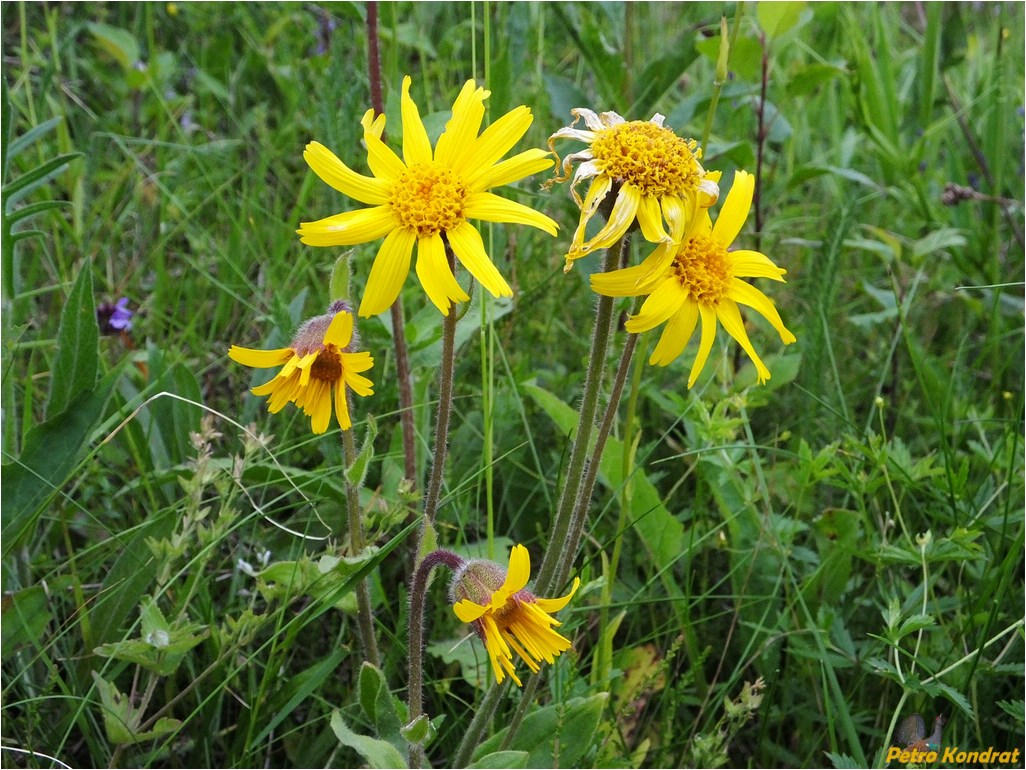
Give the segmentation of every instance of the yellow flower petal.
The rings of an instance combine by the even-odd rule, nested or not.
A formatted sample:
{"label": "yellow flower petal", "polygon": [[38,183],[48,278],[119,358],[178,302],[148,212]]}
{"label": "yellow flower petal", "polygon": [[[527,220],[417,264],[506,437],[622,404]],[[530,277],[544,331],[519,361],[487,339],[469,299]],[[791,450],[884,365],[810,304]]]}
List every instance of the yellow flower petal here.
{"label": "yellow flower petal", "polygon": [[378,179],[362,175],[348,168],[341,160],[322,144],[316,141],[308,144],[304,152],[303,157],[314,172],[321,180],[338,191],[363,203],[378,205],[386,202],[388,198],[388,184]]}
{"label": "yellow flower petal", "polygon": [[770,378],[770,373],[756,352],[749,339],[737,306],[733,301],[722,301],[716,309],[716,316],[727,332],[739,343],[755,364],[758,375],[758,380],[760,384],[764,382]]}
{"label": "yellow flower petal", "polygon": [[464,213],[467,218],[493,222],[515,223],[529,225],[542,230],[553,236],[558,234],[558,225],[550,218],[529,207],[487,192],[478,192],[467,197]]}
{"label": "yellow flower petal", "polygon": [[755,287],[743,281],[735,279],[732,284],[729,296],[734,301],[751,307],[765,317],[777,331],[785,345],[796,342],[795,336],[784,325],[776,308],[770,299],[761,291]]}
{"label": "yellow flower petal", "polygon": [[416,232],[405,229],[396,229],[389,233],[386,237],[375,258],[369,275],[359,310],[360,317],[368,317],[376,315],[388,309],[397,297],[408,273],[413,247],[416,240]]}
{"label": "yellow flower petal", "polygon": [[740,250],[727,253],[732,267],[732,274],[736,277],[759,277],[784,282],[783,276],[788,272],[778,267],[765,255],[759,252],[751,250]]}
{"label": "yellow flower petal", "polygon": [[323,344],[328,345],[330,344],[342,349],[349,345],[352,338],[353,326],[353,318],[351,314],[345,311],[336,313],[324,335]]}
{"label": "yellow flower petal", "polygon": [[643,237],[650,242],[659,244],[666,241],[671,240],[663,226],[659,200],[653,196],[641,195],[637,213],[637,218]]}
{"label": "yellow flower petal", "polygon": [[361,352],[345,353],[342,354],[343,365],[348,372],[363,372],[373,367],[373,359],[369,351],[359,351]]}
{"label": "yellow flower petal", "polygon": [[293,351],[287,348],[268,350],[253,349],[232,345],[228,352],[229,358],[243,365],[254,368],[269,368],[282,365],[292,357]]}
{"label": "yellow flower petal", "polygon": [[397,226],[395,218],[388,206],[378,206],[372,208],[356,210],[335,215],[313,222],[304,222],[298,231],[304,244],[315,246],[343,246],[359,244],[375,240],[387,234]]}
{"label": "yellow flower petal", "polygon": [[581,247],[582,251],[586,253],[597,249],[608,248],[626,232],[635,219],[641,203],[641,195],[639,190],[632,185],[624,184],[620,189],[615,200],[608,220],[599,232]]}
{"label": "yellow flower petal", "polygon": [[675,360],[683,351],[693,334],[699,315],[697,304],[687,300],[678,312],[671,317],[663,331],[657,344],[649,360],[651,365],[665,366]]}
{"label": "yellow flower petal", "polygon": [[477,87],[474,80],[467,80],[453,105],[452,115],[436,145],[435,160],[444,165],[452,167],[458,154],[475,142],[485,112],[483,103],[489,92]]}
{"label": "yellow flower petal", "polygon": [[428,136],[417,107],[409,93],[412,80],[408,75],[403,78],[401,97],[401,109],[403,129],[403,156],[406,166],[411,166],[418,163],[429,163],[432,159],[432,152]]}
{"label": "yellow flower petal", "polygon": [[449,243],[458,259],[483,287],[495,296],[512,296],[512,290],[488,256],[480,235],[476,229],[466,221],[447,233]]}
{"label": "yellow flower petal", "polygon": [[701,334],[699,348],[690,372],[687,386],[690,390],[696,382],[710,354],[716,334],[716,312],[704,305],[698,305],[701,321]]}
{"label": "yellow flower petal", "polygon": [[472,177],[491,167],[521,139],[534,120],[528,107],[521,105],[508,112],[485,129],[473,145],[467,146],[455,162],[455,168],[468,177]]}
{"label": "yellow flower petal", "polygon": [[346,389],[343,383],[339,382],[334,386],[335,404],[335,410],[338,421],[342,430],[349,430],[352,426],[351,419],[349,413],[346,394]]}
{"label": "yellow flower petal", "polygon": [[470,623],[484,615],[488,608],[477,604],[465,598],[453,605],[453,609],[458,618],[465,623]]}
{"label": "yellow flower petal", "polygon": [[544,150],[535,148],[522,152],[489,168],[483,169],[473,176],[468,176],[465,181],[469,189],[473,191],[481,191],[507,184],[547,169],[553,165],[553,160],[551,154]]}
{"label": "yellow flower petal", "polygon": [[548,613],[556,612],[563,609],[569,602],[578,589],[580,582],[579,578],[575,576],[571,589],[564,597],[548,599],[544,598],[538,598],[535,603],[539,608]]}
{"label": "yellow flower petal", "polygon": [[739,233],[750,211],[754,190],[754,176],[744,171],[737,171],[730,191],[720,211],[715,224],[712,229],[712,235],[714,239],[725,247],[730,245]]}
{"label": "yellow flower petal", "polygon": [[449,266],[441,236],[436,233],[419,239],[416,271],[422,285],[429,298],[442,313],[447,317],[452,303],[469,301],[469,297],[456,280]]}
{"label": "yellow flower petal", "polygon": [[666,320],[680,309],[688,298],[688,291],[674,278],[668,278],[660,283],[652,292],[644,302],[639,313],[628,320],[625,325],[625,329],[631,333],[636,333],[649,330]]}
{"label": "yellow flower petal", "polygon": [[399,157],[381,140],[380,135],[365,127],[364,138],[368,153],[368,164],[375,177],[390,184],[403,174],[407,167]]}

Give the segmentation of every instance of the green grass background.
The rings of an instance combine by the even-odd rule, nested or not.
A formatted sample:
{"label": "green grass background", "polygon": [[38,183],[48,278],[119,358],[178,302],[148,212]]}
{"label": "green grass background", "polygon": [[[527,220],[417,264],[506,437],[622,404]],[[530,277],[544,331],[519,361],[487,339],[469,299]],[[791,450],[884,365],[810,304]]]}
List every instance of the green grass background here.
{"label": "green grass background", "polygon": [[[947,715],[943,744],[969,749],[1023,746],[1023,7],[1017,4],[744,4],[679,3],[385,3],[379,7],[382,74],[390,139],[399,146],[398,91],[405,73],[430,131],[440,131],[457,90],[469,76],[487,83],[491,118],[526,103],[536,118],[520,149],[543,145],[579,105],[643,120],[660,111],[679,134],[701,137],[711,101],[721,13],[738,32],[705,153],[707,168],[754,171],[761,153],[758,207],[738,241],[788,269],[788,284],[765,286],[799,341],[784,351],[768,324],[750,319],[749,330],[775,376],[760,388],[748,361],[722,336],[696,389],[684,387],[694,345],[670,368],[644,368],[637,389],[637,471],[623,484],[621,443],[608,448],[578,569],[586,588],[562,616],[576,649],[554,665],[538,699],[554,706],[609,692],[588,732],[556,724],[545,761],[588,767],[879,765],[886,735],[907,714]],[[376,732],[360,702],[358,644],[347,572],[316,570],[320,557],[338,553],[345,498],[337,431],[316,439],[292,407],[273,417],[245,390],[263,378],[227,361],[227,346],[279,347],[303,318],[324,311],[335,250],[300,245],[297,224],[356,206],[318,181],[301,160],[304,144],[316,139],[365,172],[359,118],[370,105],[364,4],[3,4],[5,135],[3,678],[3,765],[54,767],[21,752],[40,751],[73,766],[306,767],[363,763],[328,727],[336,708],[357,733]],[[517,292],[511,304],[475,299],[460,327],[454,424],[438,530],[442,545],[503,558],[510,542],[525,542],[539,564],[568,446],[558,401],[574,407],[582,384],[594,307],[586,261],[561,273],[575,212],[566,185],[542,192],[544,173],[505,192],[560,222],[558,240],[527,228],[485,227],[491,255]],[[404,699],[407,553],[394,364],[388,323],[361,322],[363,345],[374,353],[375,397],[358,401],[356,430],[372,415],[376,432],[363,498],[370,540],[395,549],[370,572],[385,681]],[[438,579],[429,600],[426,711],[437,723],[428,758],[444,766],[472,716],[487,655],[456,621]],[[441,320],[411,277],[404,294],[413,367],[419,469],[428,468]],[[83,372],[74,351],[96,346],[71,313],[124,295],[137,315],[127,336],[103,336],[85,398],[67,382]],[[354,250],[354,286],[361,289],[376,243]],[[111,704],[146,704],[127,733]],[[951,207],[941,201],[948,182],[977,194]],[[625,548],[615,577],[603,568],[618,534]],[[251,576],[265,564],[283,564],[273,580]],[[153,646],[155,630],[169,635],[171,648]],[[634,524],[616,532],[622,505]]]}

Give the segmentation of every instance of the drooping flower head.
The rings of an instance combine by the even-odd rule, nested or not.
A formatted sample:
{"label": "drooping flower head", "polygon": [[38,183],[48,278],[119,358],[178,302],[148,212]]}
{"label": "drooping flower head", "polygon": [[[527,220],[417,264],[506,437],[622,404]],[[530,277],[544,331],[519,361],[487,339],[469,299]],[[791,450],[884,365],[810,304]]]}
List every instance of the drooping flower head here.
{"label": "drooping flower head", "polygon": [[545,150],[531,149],[499,162],[530,127],[534,117],[526,106],[517,107],[478,134],[484,115],[484,100],[490,93],[468,79],[452,107],[452,114],[433,151],[428,136],[410,93],[411,77],[403,79],[401,102],[403,137],[402,159],[381,140],[386,120],[369,110],[362,119],[371,177],[355,173],[323,145],[312,141],[303,156],[323,182],[370,207],[303,223],[298,231],[304,244],[316,246],[347,246],[384,238],[369,275],[358,315],[373,316],[385,310],[395,301],[406,278],[415,243],[417,247],[416,273],[430,300],[447,316],[451,304],[470,299],[455,279],[447,254],[447,247],[478,282],[496,296],[512,296],[512,291],[487,254],[480,234],[468,220],[527,224],[556,236],[558,226],[552,219],[526,206],[499,197],[487,190],[512,182],[550,167],[553,161]]}
{"label": "drooping flower head", "polygon": [[714,226],[707,211],[700,212],[680,243],[661,245],[640,265],[592,276],[591,283],[594,291],[607,296],[648,296],[638,314],[628,320],[624,328],[631,333],[643,332],[667,322],[649,363],[666,366],[681,354],[701,318],[701,335],[699,348],[688,379],[688,388],[693,386],[709,357],[718,323],[739,343],[755,364],[760,384],[770,378],[770,373],[751,345],[738,305],[751,307],[765,317],[777,331],[785,345],[797,340],[784,325],[773,303],[764,293],[740,278],[760,277],[782,282],[786,270],[779,268],[764,254],[751,250],[727,251],[749,215],[754,188],[754,177],[746,172],[738,171]]}
{"label": "drooping flower head", "polygon": [[311,418],[312,431],[316,434],[324,433],[329,425],[333,403],[339,424],[344,431],[351,428],[346,391],[347,387],[362,396],[373,395],[373,382],[359,373],[370,369],[374,363],[369,352],[350,352],[354,342],[354,320],[345,302],[332,303],[327,314],[308,319],[297,331],[289,347],[271,350],[261,350],[232,346],[227,354],[231,359],[246,366],[257,368],[282,367],[278,374],[265,384],[252,389],[254,396],[269,396],[268,408],[271,413],[276,413],[292,401]]}
{"label": "drooping flower head", "polygon": [[[695,140],[681,138],[664,125],[664,116],[657,113],[650,121],[627,121],[615,112],[595,113],[588,108],[571,109],[575,121],[550,136],[549,145],[554,154],[556,139],[573,139],[587,143],[589,148],[564,157],[557,181],[568,179],[574,163],[580,163],[573,175],[571,191],[582,212],[567,255],[565,270],[569,270],[573,261],[598,249],[608,248],[626,233],[636,220],[645,240],[658,244],[681,239],[687,222],[699,208],[711,206],[718,197],[718,187],[700,164],[701,152]],[[585,233],[588,223],[599,210],[606,214],[607,221],[596,234],[587,239]],[[584,198],[580,197],[575,187],[584,179],[593,179]],[[587,129],[574,128],[582,118]]]}
{"label": "drooping flower head", "polygon": [[542,661],[552,664],[556,656],[571,648],[571,642],[552,629],[562,625],[550,615],[566,606],[579,586],[579,579],[575,578],[571,590],[566,596],[556,599],[539,598],[525,588],[530,576],[530,560],[528,550],[522,545],[515,545],[511,551],[508,570],[492,562],[484,560],[469,560],[455,573],[450,590],[454,613],[464,622],[470,624],[486,646],[497,682],[501,683],[508,674],[519,687],[523,685],[515,672],[512,652],[516,652],[533,672],[538,672]]}

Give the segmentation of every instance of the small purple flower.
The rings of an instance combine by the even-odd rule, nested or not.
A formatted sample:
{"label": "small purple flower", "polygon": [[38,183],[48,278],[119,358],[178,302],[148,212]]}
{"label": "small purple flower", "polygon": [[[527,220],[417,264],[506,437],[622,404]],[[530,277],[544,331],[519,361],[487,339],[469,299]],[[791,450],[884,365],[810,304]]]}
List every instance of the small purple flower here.
{"label": "small purple flower", "polygon": [[135,313],[127,308],[129,300],[125,296],[118,300],[116,304],[108,302],[101,303],[96,310],[97,318],[101,334],[112,335],[119,332],[131,330],[132,324],[131,319]]}

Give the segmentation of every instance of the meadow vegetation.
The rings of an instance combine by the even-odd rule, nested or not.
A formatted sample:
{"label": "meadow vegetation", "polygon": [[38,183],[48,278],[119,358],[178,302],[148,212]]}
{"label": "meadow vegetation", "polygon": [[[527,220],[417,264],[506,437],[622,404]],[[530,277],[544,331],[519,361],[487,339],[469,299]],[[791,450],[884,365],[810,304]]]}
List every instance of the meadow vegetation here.
{"label": "meadow vegetation", "polygon": [[[1024,7],[1001,3],[397,3],[376,8],[388,142],[401,146],[400,86],[406,74],[433,142],[467,78],[487,87],[490,119],[527,104],[535,120],[516,150],[542,148],[578,106],[646,121],[658,112],[679,135],[704,139],[704,166],[723,171],[722,191],[739,168],[756,175],[754,210],[737,241],[787,269],[786,283],[766,288],[798,342],[785,347],[764,319],[749,313],[748,332],[773,374],[767,384],[723,330],[698,383],[686,388],[697,340],[669,367],[642,365],[656,340],[641,340],[599,468],[582,547],[569,566],[582,588],[558,617],[573,647],[545,669],[537,689],[506,688],[476,756],[482,767],[882,766],[898,724],[912,713],[946,716],[942,743],[965,751],[1021,747],[1024,731],[1023,237]],[[356,206],[310,173],[302,149],[315,139],[367,174],[360,119],[371,104],[366,3],[14,3],[3,9],[3,292],[2,747],[5,767],[255,767],[387,766],[407,759],[408,592],[421,500],[431,470],[443,319],[411,276],[402,293],[412,386],[415,484],[406,483],[391,316],[359,319],[360,348],[374,354],[374,396],[350,401],[359,458],[347,477],[337,422],[320,436],[292,405],[275,415],[246,390],[268,379],[228,360],[228,346],[285,347],[298,324],[328,307],[337,250],[300,244],[298,225]],[[545,191],[546,170],[502,191],[559,223],[558,238],[524,226],[480,224],[486,245],[515,296],[496,299],[476,285],[458,312],[452,420],[434,534],[440,547],[505,563],[511,546],[523,543],[540,564],[567,464],[594,326],[596,255],[562,268],[579,213],[565,182]],[[427,763],[449,766],[493,678],[485,649],[455,616],[441,574],[427,593],[423,734]],[[368,585],[381,665],[363,665],[356,585]],[[358,482],[366,551],[353,554],[347,528],[347,479]],[[377,244],[351,251],[352,294],[360,295]],[[722,15],[731,41],[726,79],[716,86]],[[124,296],[131,326],[111,327],[111,305]],[[628,335],[617,322],[606,383]],[[529,691],[529,709],[513,735],[504,732]],[[625,298],[614,305],[621,322],[635,306]],[[631,261],[649,254],[636,236]]]}

